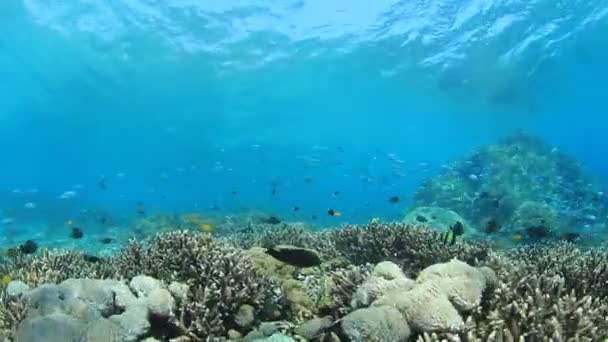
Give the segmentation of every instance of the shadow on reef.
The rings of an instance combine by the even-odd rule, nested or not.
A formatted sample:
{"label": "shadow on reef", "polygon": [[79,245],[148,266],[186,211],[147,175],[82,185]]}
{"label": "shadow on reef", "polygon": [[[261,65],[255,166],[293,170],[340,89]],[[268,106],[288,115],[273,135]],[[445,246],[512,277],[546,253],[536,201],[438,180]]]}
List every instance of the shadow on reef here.
{"label": "shadow on reef", "polygon": [[427,181],[419,188],[414,197],[414,206],[448,208],[462,216],[478,233],[506,237],[513,242],[532,242],[544,240],[594,240],[598,235],[607,233],[608,199],[601,184],[585,172],[580,163],[531,136],[520,134],[508,138],[498,144],[481,148],[465,158],[447,165],[439,175]]}
{"label": "shadow on reef", "polygon": [[[368,225],[343,227],[332,231],[313,232],[286,225],[261,225],[230,237],[216,237],[200,232],[177,231],[160,233],[145,241],[131,242],[116,255],[91,261],[77,251],[42,251],[32,255],[19,254],[1,260],[0,271],[3,276],[0,299],[0,334],[7,341],[65,341],[66,336],[79,341],[331,341],[458,341],[561,340],[599,341],[608,339],[608,288],[608,250],[600,248],[583,251],[566,242],[495,251],[486,244],[460,240],[450,247],[442,244],[435,228],[374,221]],[[320,257],[321,265],[304,268],[285,263],[267,253],[267,246],[290,245],[313,250]]]}

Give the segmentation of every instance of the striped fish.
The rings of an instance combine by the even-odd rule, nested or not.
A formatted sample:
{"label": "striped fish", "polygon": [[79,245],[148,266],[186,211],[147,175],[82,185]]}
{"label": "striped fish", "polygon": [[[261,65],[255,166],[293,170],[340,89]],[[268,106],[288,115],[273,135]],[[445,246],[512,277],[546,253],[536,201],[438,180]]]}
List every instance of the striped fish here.
{"label": "striped fish", "polygon": [[443,244],[447,246],[451,246],[455,244],[456,240],[456,235],[452,229],[447,229],[446,231],[441,233],[440,238]]}

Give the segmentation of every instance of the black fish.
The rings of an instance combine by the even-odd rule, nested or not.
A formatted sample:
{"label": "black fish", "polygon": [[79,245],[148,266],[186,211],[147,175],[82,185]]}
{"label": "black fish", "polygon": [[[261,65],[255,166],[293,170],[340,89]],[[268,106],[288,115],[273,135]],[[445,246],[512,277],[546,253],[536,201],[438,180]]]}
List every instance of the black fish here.
{"label": "black fish", "polygon": [[333,196],[338,196],[340,193],[340,191],[334,191],[333,194]]}
{"label": "black fish", "polygon": [[22,254],[31,254],[35,253],[38,247],[37,243],[35,241],[31,240],[27,240],[25,243],[18,247]]}
{"label": "black fish", "polygon": [[105,224],[104,225],[108,222],[108,218],[104,216],[102,216],[99,220],[101,224]]}
{"label": "black fish", "polygon": [[267,218],[265,218],[261,220],[263,222],[269,224],[274,224],[272,225],[278,224],[282,222],[278,217],[274,216],[270,216]]}
{"label": "black fish", "polygon": [[294,266],[301,267],[311,267],[320,265],[322,262],[322,260],[317,252],[313,250],[289,245],[277,245],[266,250],[266,253],[283,262]]}
{"label": "black fish", "polygon": [[145,211],[143,202],[139,201],[138,200],[137,205],[136,211],[140,216],[144,216],[145,215]]}
{"label": "black fish", "polygon": [[84,235],[83,231],[79,228],[77,227],[73,227],[71,232],[70,237],[74,239],[81,239]]}
{"label": "black fish", "polygon": [[235,196],[239,193],[237,191],[233,191],[232,190],[231,195]]}
{"label": "black fish", "polygon": [[334,216],[335,214],[335,210],[331,209],[328,209],[327,213],[331,216]]}
{"label": "black fish", "polygon": [[84,254],[83,257],[84,260],[91,263],[96,263],[102,260],[101,258],[93,255],[88,254]]}
{"label": "black fish", "polygon": [[500,227],[496,219],[494,218],[490,218],[486,223],[484,229],[485,232],[489,234],[497,232],[500,230]]}
{"label": "black fish", "polygon": [[423,223],[429,221],[426,219],[427,218],[421,215],[417,215],[416,220],[416,221],[421,222]]}
{"label": "black fish", "polygon": [[271,193],[273,196],[276,195],[276,188],[273,187]]}
{"label": "black fish", "polygon": [[399,203],[401,200],[399,196],[392,196],[389,200],[390,203],[395,204]]}
{"label": "black fish", "polygon": [[299,211],[300,209],[300,207],[298,206],[294,206],[293,209],[293,211]]}
{"label": "black fish", "polygon": [[105,178],[103,179],[102,179],[98,182],[98,186],[101,190],[105,190],[107,189],[106,182]]}
{"label": "black fish", "polygon": [[367,201],[364,205],[366,208],[370,206],[370,203],[368,202]]}
{"label": "black fish", "polygon": [[562,234],[561,238],[566,241],[571,242],[573,242],[580,238],[580,234],[579,233],[571,232],[567,232],[563,234]]}
{"label": "black fish", "polygon": [[103,237],[105,238],[101,238],[100,241],[103,244],[109,244],[113,242],[113,239],[108,237]]}
{"label": "black fish", "polygon": [[457,236],[459,236],[463,234],[464,232],[464,225],[459,221],[456,222],[456,223],[448,228]]}

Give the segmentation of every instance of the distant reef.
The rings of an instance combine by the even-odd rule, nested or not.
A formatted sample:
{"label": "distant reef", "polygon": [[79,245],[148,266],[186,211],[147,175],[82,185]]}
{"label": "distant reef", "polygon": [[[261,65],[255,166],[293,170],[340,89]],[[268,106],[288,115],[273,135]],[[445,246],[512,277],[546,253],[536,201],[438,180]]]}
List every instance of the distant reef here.
{"label": "distant reef", "polygon": [[446,165],[438,175],[424,182],[414,195],[414,206],[419,207],[448,209],[460,215],[469,225],[472,230],[471,235],[507,238],[513,242],[532,242],[552,240],[589,241],[607,236],[608,198],[604,185],[586,171],[576,160],[530,135],[518,134],[507,138],[497,144],[481,148],[462,159]]}
{"label": "distant reef", "polygon": [[[424,224],[386,223],[375,220],[365,225],[347,225],[334,230],[320,232],[286,224],[254,224],[234,235],[214,237],[210,233],[178,230],[159,233],[146,240],[130,242],[114,256],[93,258],[74,250],[42,250],[32,254],[16,254],[0,259],[0,340],[24,342],[35,341],[302,341],[521,341],[553,340],[602,341],[608,339],[608,287],[608,252],[602,248],[588,254],[569,242],[557,242],[502,251],[493,250],[487,243],[461,239],[449,247],[441,242],[437,230]],[[312,259],[314,267],[298,267],[297,257]],[[279,245],[282,254],[267,253],[267,248]]]}

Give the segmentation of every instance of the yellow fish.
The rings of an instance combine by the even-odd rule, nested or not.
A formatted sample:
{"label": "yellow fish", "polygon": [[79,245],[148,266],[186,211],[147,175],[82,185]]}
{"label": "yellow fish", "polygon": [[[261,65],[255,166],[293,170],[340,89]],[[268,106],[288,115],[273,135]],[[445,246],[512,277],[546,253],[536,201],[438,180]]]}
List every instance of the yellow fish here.
{"label": "yellow fish", "polygon": [[207,232],[211,232],[213,229],[213,225],[212,225],[208,223],[204,223],[199,226],[200,229]]}
{"label": "yellow fish", "polygon": [[182,218],[192,224],[199,224],[200,220],[200,214],[186,214],[182,216]]}
{"label": "yellow fish", "polygon": [[515,233],[511,235],[511,239],[516,242],[517,242],[521,241],[523,237],[521,233]]}
{"label": "yellow fish", "polygon": [[68,225],[72,225],[73,223],[73,221],[71,220],[69,220],[65,223]]}
{"label": "yellow fish", "polygon": [[2,276],[1,283],[5,286],[7,286],[12,280],[13,279],[9,276],[11,275],[5,274],[6,275]]}

